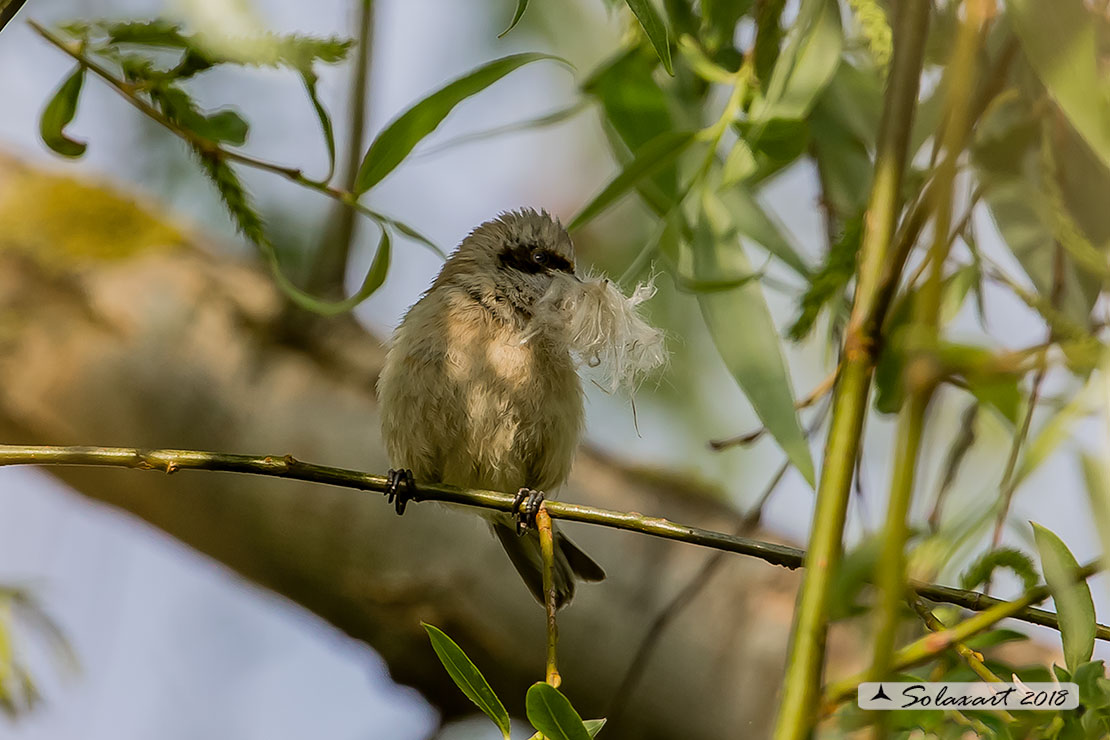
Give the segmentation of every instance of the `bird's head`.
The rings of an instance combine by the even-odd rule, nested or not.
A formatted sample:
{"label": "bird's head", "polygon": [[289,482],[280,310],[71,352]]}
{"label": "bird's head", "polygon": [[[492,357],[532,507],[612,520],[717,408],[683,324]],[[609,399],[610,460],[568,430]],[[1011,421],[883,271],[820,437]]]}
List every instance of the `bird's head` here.
{"label": "bird's head", "polygon": [[523,209],[504,213],[476,227],[449,258],[432,289],[448,284],[463,288],[472,294],[527,314],[556,280],[575,276],[575,256],[571,239],[559,222],[545,211]]}

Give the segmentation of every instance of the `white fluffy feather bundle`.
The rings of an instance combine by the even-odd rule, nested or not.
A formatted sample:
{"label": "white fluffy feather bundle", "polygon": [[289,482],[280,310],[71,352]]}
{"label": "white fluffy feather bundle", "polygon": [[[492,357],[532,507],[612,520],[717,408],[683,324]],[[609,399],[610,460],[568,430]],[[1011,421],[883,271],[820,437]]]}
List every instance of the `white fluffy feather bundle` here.
{"label": "white fluffy feather bundle", "polygon": [[656,294],[652,281],[637,286],[631,296],[626,296],[607,278],[592,275],[582,279],[567,275],[557,279],[534,308],[530,338],[541,332],[560,332],[575,356],[582,362],[597,371],[605,388],[610,391],[624,390],[633,391],[643,376],[666,363],[663,332],[647,323],[640,315],[639,306]]}

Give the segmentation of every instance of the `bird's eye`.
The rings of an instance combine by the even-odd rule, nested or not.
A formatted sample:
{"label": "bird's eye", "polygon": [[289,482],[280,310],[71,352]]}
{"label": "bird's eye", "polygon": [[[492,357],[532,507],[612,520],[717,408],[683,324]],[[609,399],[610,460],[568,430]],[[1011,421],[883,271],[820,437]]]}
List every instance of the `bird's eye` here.
{"label": "bird's eye", "polygon": [[548,255],[542,250],[538,249],[532,251],[532,260],[537,264],[542,265],[546,265],[548,261]]}

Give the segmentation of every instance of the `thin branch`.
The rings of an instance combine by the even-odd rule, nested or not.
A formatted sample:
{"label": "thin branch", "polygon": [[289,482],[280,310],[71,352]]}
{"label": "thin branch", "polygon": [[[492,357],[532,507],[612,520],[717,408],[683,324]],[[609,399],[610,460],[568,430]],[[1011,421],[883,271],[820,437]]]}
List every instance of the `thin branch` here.
{"label": "thin branch", "polygon": [[556,689],[561,683],[561,678],[557,668],[557,653],[558,631],[556,618],[557,608],[556,591],[554,583],[554,537],[552,523],[544,503],[541,503],[536,516],[536,527],[539,533],[543,565],[542,572],[543,591],[545,596],[546,628],[546,648],[545,681]]}
{"label": "thin branch", "polygon": [[[945,630],[927,635],[899,650],[892,657],[889,668],[893,672],[899,672],[928,661],[955,643],[964,641],[988,629],[1001,620],[1009,618],[1050,596],[1048,586],[1041,585],[1027,591],[1020,597],[1011,601],[999,601],[986,610]],[[823,701],[823,713],[831,713],[841,703],[854,695],[860,683],[868,679],[867,674],[859,674],[834,682],[827,687]],[[1097,561],[1079,568],[1075,575],[1077,580],[1088,578],[1099,570],[1100,566]]]}
{"label": "thin branch", "polygon": [[[934,360],[928,353],[918,350],[910,355],[905,374],[910,396],[900,414],[887,511],[876,575],[880,593],[875,612],[875,632],[870,673],[872,681],[886,681],[901,619],[901,605],[906,595],[906,543],[908,536],[908,516],[915,489],[916,477],[927,413],[936,387]],[[946,124],[941,143],[944,155],[934,174],[934,185],[936,189],[933,242],[924,263],[931,266],[914,304],[914,322],[918,333],[932,346],[938,342],[943,268],[953,240],[950,236],[957,162],[964,145],[964,131],[968,129],[969,99],[972,92],[976,52],[981,34],[990,22],[989,0],[971,0],[964,5],[965,13],[946,74]],[[875,736],[885,736],[885,713],[876,717]]]}
{"label": "thin branch", "polygon": [[[806,396],[795,403],[795,409],[800,410],[810,407],[826,396],[834,387],[839,367],[839,365]],[[743,446],[754,443],[766,433],[766,427],[762,426],[756,430],[731,438],[708,441],[709,447],[714,451],[720,451],[735,446]]]}
{"label": "thin branch", "polygon": [[[388,477],[353,470],[303,462],[291,456],[255,456],[192,450],[126,448],[113,447],[0,445],[0,467],[20,465],[113,467],[162,472],[170,474],[185,470],[228,472],[276,477],[366,491],[386,493]],[[771,564],[793,569],[803,567],[807,552],[798,548],[702,529],[632,512],[620,512],[551,500],[544,503],[550,518],[597,525],[754,557]],[[514,494],[417,482],[411,500],[453,503],[513,513]],[[954,604],[973,611],[984,611],[1006,603],[979,592],[927,583],[911,581],[908,586],[916,594],[931,601]],[[1021,608],[1009,617],[1059,630],[1056,614],[1039,609]],[[1110,627],[1097,625],[1096,637],[1110,641]],[[1087,577],[1098,571],[1096,566],[1089,566],[1083,571]]]}
{"label": "thin branch", "polygon": [[[374,21],[374,0],[358,0],[358,44],[348,101],[350,117],[342,179],[345,190],[350,193],[354,188],[361,159],[367,113],[368,84],[373,55]],[[331,215],[310,274],[306,289],[313,294],[342,294],[351,247],[356,230],[355,211],[338,202]]]}
{"label": "thin branch", "polygon": [[[1037,370],[1032,382],[1027,408],[1020,427],[1014,435],[1001,482],[1001,501],[992,536],[991,549],[997,549],[1000,544],[1004,527],[1019,480],[1015,475],[1020,454],[1031,427],[1032,420],[1047,372],[1047,365],[1041,365]],[[1053,309],[1058,308],[1064,290],[1064,248],[1057,242],[1054,253],[1050,304]],[[1055,339],[1055,332],[1050,325],[1046,341],[1050,343]],[[990,591],[991,585],[989,581],[986,585],[986,592]]]}

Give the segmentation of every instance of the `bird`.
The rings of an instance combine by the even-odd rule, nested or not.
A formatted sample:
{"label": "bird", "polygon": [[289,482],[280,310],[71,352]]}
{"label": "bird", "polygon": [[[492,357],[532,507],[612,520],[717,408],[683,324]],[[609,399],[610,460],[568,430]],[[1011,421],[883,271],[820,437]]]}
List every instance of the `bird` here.
{"label": "bird", "polygon": [[[574,244],[560,222],[544,210],[522,209],[503,213],[473,229],[447,259],[431,286],[408,311],[392,336],[378,384],[382,432],[390,463],[388,494],[401,514],[417,480],[516,493],[513,514],[484,510],[492,531],[533,596],[545,604],[539,536],[533,519],[544,496],[552,496],[567,479],[584,426],[584,394],[571,348],[557,312],[535,310],[557,280],[576,280]],[[578,580],[592,582],[604,580],[604,569],[555,528],[553,582],[557,607],[570,603]]]}

